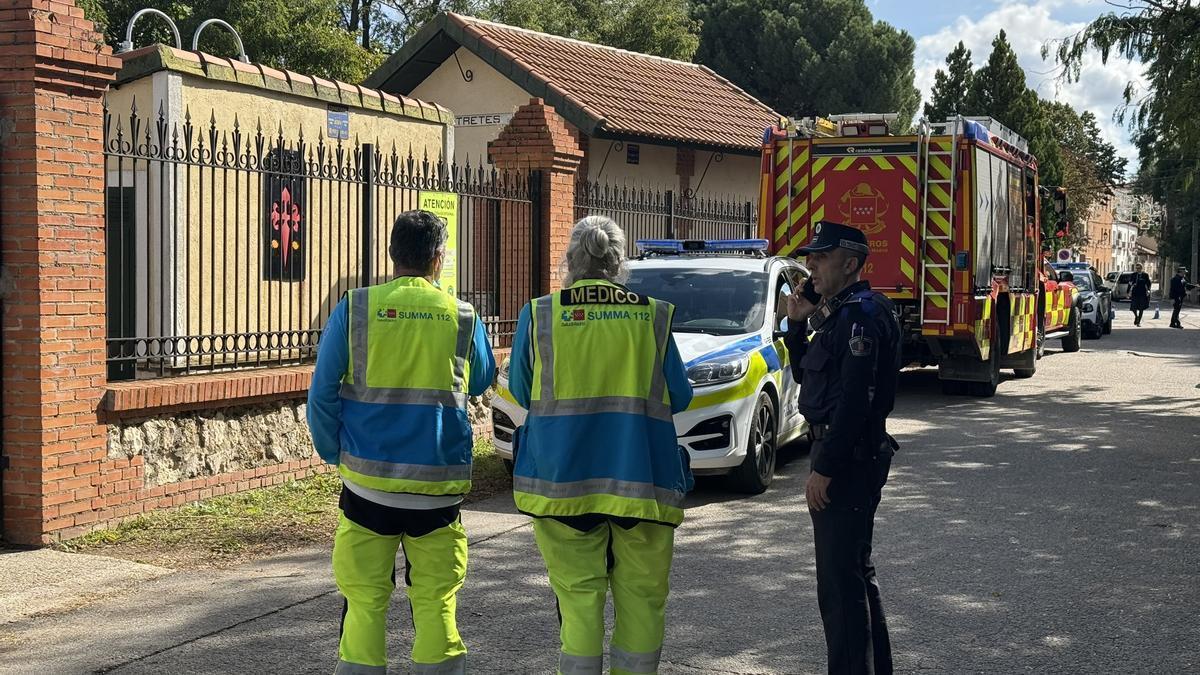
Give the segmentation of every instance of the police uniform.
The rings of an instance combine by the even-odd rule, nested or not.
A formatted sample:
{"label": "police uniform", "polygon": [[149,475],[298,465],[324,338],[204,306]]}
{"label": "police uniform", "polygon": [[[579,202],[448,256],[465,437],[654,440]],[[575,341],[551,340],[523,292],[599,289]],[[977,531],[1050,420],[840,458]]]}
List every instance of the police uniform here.
{"label": "police uniform", "polygon": [[[871,289],[867,281],[859,281],[832,297],[823,299],[808,325],[790,325],[785,340],[790,353],[793,376],[800,384],[799,407],[813,430],[812,470],[832,479],[828,489],[829,503],[822,511],[810,510],[814,534],[819,605],[825,630],[829,673],[892,673],[891,649],[871,553],[874,517],[896,445],[886,431],[886,418],[893,408],[900,362],[899,328],[892,301]],[[863,233],[855,228],[821,222],[809,246],[799,249],[802,254],[841,247],[866,253],[868,249]]]}
{"label": "police uniform", "polygon": [[546,565],[560,618],[559,673],[602,673],[605,601],[610,588],[616,612],[609,663],[612,673],[657,673],[663,640],[674,530],[683,520],[683,500],[693,484],[686,451],[678,446],[672,415],[687,408],[693,394],[670,330],[673,306],[605,281],[583,280],[560,292],[532,300],[520,313],[510,365],[510,392],[530,414],[515,436],[514,497],[519,511],[534,517],[534,536]]}
{"label": "police uniform", "polygon": [[1183,328],[1180,318],[1180,314],[1187,292],[1197,287],[1195,284],[1191,284],[1186,281],[1187,268],[1180,266],[1177,270],[1177,275],[1171,279],[1169,293],[1169,297],[1173,302],[1173,310],[1170,327],[1177,328]]}
{"label": "police uniform", "polygon": [[344,483],[333,553],[334,579],[345,600],[336,673],[348,675],[384,675],[387,669],[386,636],[387,611],[395,584],[397,551],[404,549],[404,573],[415,631],[410,673],[464,673],[466,649],[456,627],[456,595],[465,580],[468,542],[459,517],[459,505],[471,486],[472,432],[467,413],[468,396],[482,395],[493,381],[495,364],[484,327],[469,304],[461,302],[420,277],[400,277],[386,284],[353,290],[336,306],[323,332],[306,411],[316,450],[325,461],[337,466]]}
{"label": "police uniform", "polygon": [[1142,319],[1143,313],[1149,306],[1149,299],[1151,284],[1151,280],[1149,276],[1146,272],[1134,272],[1131,276],[1129,282],[1130,308],[1134,315],[1134,320],[1135,326],[1139,326]]}

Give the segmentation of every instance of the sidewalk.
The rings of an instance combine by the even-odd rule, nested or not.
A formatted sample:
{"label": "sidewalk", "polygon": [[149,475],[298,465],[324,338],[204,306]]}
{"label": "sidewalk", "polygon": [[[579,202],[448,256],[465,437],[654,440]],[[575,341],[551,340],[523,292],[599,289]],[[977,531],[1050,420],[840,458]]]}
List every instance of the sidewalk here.
{"label": "sidewalk", "polygon": [[[334,588],[328,547],[297,550],[227,570],[202,570],[181,572],[104,557],[40,550],[0,553],[0,673],[106,673],[130,666],[161,653],[259,619],[285,615],[289,609],[314,601],[323,607],[292,617],[321,629],[313,632],[331,643],[324,651],[335,654],[341,603]],[[516,513],[508,493],[463,508],[463,520],[473,547],[529,524],[529,518]],[[271,657],[262,653],[260,663],[224,664],[208,672],[284,672],[271,667]],[[283,630],[275,649],[297,648],[295,631]],[[316,672],[327,672],[329,663],[309,664]],[[284,671],[305,672],[291,664]],[[264,626],[279,626],[278,622],[263,621]]]}

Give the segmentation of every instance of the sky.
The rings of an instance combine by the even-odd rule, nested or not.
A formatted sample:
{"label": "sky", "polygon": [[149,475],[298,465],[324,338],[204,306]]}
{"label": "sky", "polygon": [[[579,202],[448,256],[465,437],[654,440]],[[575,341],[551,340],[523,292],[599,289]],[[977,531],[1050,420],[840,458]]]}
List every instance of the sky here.
{"label": "sky", "polygon": [[936,70],[944,65],[945,57],[961,39],[970,51],[976,70],[984,65],[991,51],[991,42],[1000,29],[1004,30],[1026,73],[1027,83],[1044,98],[1066,102],[1080,111],[1088,110],[1095,114],[1103,134],[1129,162],[1131,172],[1137,166],[1137,154],[1127,128],[1113,120],[1114,112],[1121,106],[1126,85],[1130,80],[1144,86],[1143,65],[1114,57],[1103,65],[1098,54],[1088,53],[1078,83],[1066,83],[1058,77],[1060,70],[1053,59],[1043,61],[1040,51],[1044,43],[1074,35],[1095,17],[1118,9],[1104,0],[956,0],[952,2],[933,0],[865,0],[875,17],[909,32],[916,40],[916,84],[927,101]]}

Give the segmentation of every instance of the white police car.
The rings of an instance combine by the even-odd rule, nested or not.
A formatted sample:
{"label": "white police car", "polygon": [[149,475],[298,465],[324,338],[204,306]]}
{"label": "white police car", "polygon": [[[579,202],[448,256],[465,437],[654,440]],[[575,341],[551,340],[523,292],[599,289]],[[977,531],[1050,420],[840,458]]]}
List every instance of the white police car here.
{"label": "white police car", "polygon": [[[766,240],[677,241],[637,241],[640,257],[629,262],[630,277],[625,285],[633,291],[672,303],[675,307],[673,334],[695,391],[690,408],[674,417],[679,443],[689,451],[693,473],[699,474],[728,474],[734,490],[759,494],[772,482],[778,446],[807,433],[807,425],[797,408],[798,386],[792,378],[781,332],[786,328],[786,299],[795,284],[807,279],[807,270],[793,259],[766,256]],[[508,393],[507,360],[500,373],[492,403],[494,444],[499,455],[510,462],[514,429],[523,423],[526,413]]]}

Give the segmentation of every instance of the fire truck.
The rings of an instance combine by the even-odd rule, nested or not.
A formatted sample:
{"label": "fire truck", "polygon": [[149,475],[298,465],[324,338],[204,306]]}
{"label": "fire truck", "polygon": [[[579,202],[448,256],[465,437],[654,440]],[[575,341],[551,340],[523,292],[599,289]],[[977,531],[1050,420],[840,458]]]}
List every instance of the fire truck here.
{"label": "fire truck", "polygon": [[897,114],[853,114],[782,121],[764,133],[759,232],[777,255],[789,255],[809,240],[813,223],[827,219],[857,227],[866,234],[871,251],[863,273],[872,286],[894,300],[900,312],[905,362],[915,365],[937,366],[943,390],[950,394],[994,395],[1003,369],[1012,369],[1018,377],[1032,377],[1046,340],[1061,338],[1065,352],[1079,349],[1080,317],[1076,304],[1078,294],[1067,275],[1058,275],[1043,256],[1039,213],[1044,192],[1060,212],[1066,208],[1064,191],[1039,187],[1037,163],[1024,139],[992,118],[958,117],[939,123],[920,122],[916,134],[892,135]]}

